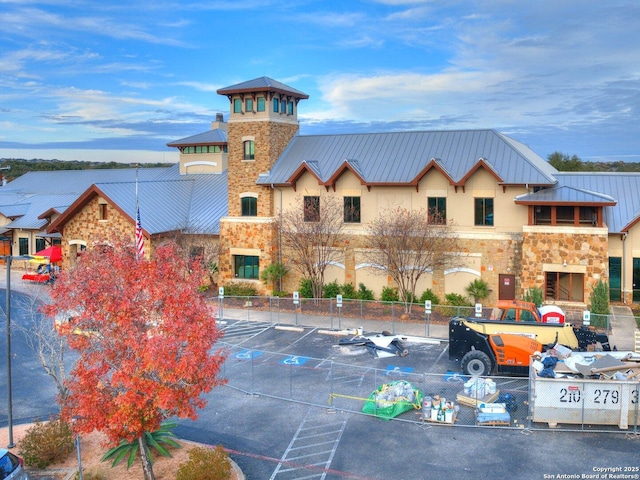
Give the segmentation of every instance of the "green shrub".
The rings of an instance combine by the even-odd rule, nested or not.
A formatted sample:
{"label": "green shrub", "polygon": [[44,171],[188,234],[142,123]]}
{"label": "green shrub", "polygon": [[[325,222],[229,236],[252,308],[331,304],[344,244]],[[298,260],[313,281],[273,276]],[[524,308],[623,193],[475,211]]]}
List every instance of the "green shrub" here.
{"label": "green shrub", "polygon": [[592,287],[592,291],[590,297],[590,301],[591,307],[590,309],[592,314],[601,315],[607,315],[610,313],[609,302],[609,290],[608,283],[601,280],[599,280],[597,284]]}
{"label": "green shrub", "polygon": [[523,296],[523,300],[525,301],[534,303],[537,307],[542,307],[544,299],[542,289],[538,287],[534,287],[525,291]]}
{"label": "green shrub", "polygon": [[438,305],[440,304],[440,300],[438,296],[430,289],[426,289],[422,294],[420,298],[420,303],[424,304],[425,301],[429,300],[432,302],[432,306]]}
{"label": "green shrub", "polygon": [[385,287],[383,287],[381,294],[381,300],[386,302],[390,302],[394,301],[396,302],[399,300],[397,288]]}
{"label": "green shrub", "polygon": [[224,294],[227,296],[236,296],[243,297],[256,296],[257,291],[254,285],[250,283],[246,282],[241,282],[237,283],[229,283],[224,286]]}
{"label": "green shrub", "polygon": [[353,285],[349,283],[344,283],[346,284],[341,285],[340,289],[344,299],[354,299],[358,298],[358,293]]}
{"label": "green shrub", "polygon": [[42,469],[52,464],[64,461],[75,450],[75,437],[68,423],[58,419],[46,423],[38,422],[28,429],[25,435],[18,445],[19,453],[23,458],[26,465]]}
{"label": "green shrub", "polygon": [[361,300],[374,300],[374,296],[373,292],[366,287],[364,283],[360,283],[357,295],[357,298]]}
{"label": "green shrub", "polygon": [[177,473],[176,480],[227,480],[231,474],[231,464],[229,461],[228,455],[220,445],[214,449],[203,447],[195,447],[189,453],[189,460],[180,465]]}
{"label": "green shrub", "polygon": [[447,305],[458,306],[473,306],[465,296],[455,293],[450,293],[445,295],[445,300]]}
{"label": "green shrub", "polygon": [[333,282],[327,283],[323,285],[323,297],[326,298],[334,298],[339,294],[341,293],[341,288],[339,284],[334,280]]}
{"label": "green shrub", "polygon": [[288,295],[286,291],[284,291],[274,290],[271,296],[276,297],[281,297],[279,298],[285,297]]}
{"label": "green shrub", "polygon": [[313,294],[312,283],[310,279],[303,279],[300,283],[298,292],[299,292],[300,297],[307,298],[313,298]]}
{"label": "green shrub", "polygon": [[469,297],[473,299],[474,303],[479,302],[488,297],[490,293],[489,286],[487,282],[481,279],[475,279],[468,284],[465,290]]}

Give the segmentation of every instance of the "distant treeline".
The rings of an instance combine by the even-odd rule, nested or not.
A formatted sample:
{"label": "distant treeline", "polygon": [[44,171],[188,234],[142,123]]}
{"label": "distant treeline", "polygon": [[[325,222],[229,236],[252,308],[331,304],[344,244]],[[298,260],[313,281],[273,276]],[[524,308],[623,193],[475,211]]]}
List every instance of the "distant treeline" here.
{"label": "distant treeline", "polygon": [[621,161],[613,162],[584,162],[577,155],[570,156],[557,151],[547,157],[550,164],[559,171],[592,172],[640,172],[640,163],[635,162],[625,163]]}
{"label": "distant treeline", "polygon": [[10,181],[28,172],[37,171],[81,170],[88,169],[112,169],[135,168],[137,164],[141,168],[168,167],[174,163],[127,163],[113,162],[77,161],[75,160],[71,161],[52,159],[53,160],[37,159],[24,159],[0,158],[0,172],[6,179]]}
{"label": "distant treeline", "polygon": [[[133,168],[137,165],[141,168],[169,167],[174,163],[123,163],[119,162],[71,161],[62,160],[28,159],[0,158],[0,173],[10,181],[30,171],[47,171],[93,169],[110,169]],[[585,162],[575,155],[571,156],[557,151],[552,154],[548,155],[547,159],[551,165],[560,171],[607,172],[640,172],[640,163],[635,162],[625,163],[621,161],[613,162]]]}

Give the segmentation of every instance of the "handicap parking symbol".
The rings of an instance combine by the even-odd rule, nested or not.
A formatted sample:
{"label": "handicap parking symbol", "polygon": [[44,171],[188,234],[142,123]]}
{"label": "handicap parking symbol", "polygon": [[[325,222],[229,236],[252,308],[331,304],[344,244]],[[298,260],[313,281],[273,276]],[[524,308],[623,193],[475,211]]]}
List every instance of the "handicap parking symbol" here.
{"label": "handicap parking symbol", "polygon": [[403,367],[390,365],[386,368],[386,373],[384,374],[388,376],[391,375],[401,375],[399,376],[413,372],[414,368],[412,367]]}
{"label": "handicap parking symbol", "polygon": [[235,355],[235,358],[242,360],[249,360],[254,359],[263,354],[263,352],[255,350],[250,350],[246,349],[239,352]]}
{"label": "handicap parking symbol", "polygon": [[285,358],[279,363],[281,364],[299,366],[303,365],[305,363],[309,360],[309,357],[296,356],[292,355]]}

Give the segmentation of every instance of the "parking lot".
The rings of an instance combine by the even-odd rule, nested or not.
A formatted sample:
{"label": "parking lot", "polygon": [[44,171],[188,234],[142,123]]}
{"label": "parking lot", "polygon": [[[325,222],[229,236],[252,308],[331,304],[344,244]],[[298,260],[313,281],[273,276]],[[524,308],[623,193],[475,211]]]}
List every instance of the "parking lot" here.
{"label": "parking lot", "polygon": [[209,404],[202,412],[197,422],[182,422],[178,433],[185,438],[212,444],[224,444],[249,478],[262,479],[326,478],[397,479],[432,478],[562,478],[557,476],[591,474],[598,468],[635,466],[638,443],[636,435],[589,432],[574,432],[527,428],[526,407],[526,379],[508,378],[497,381],[498,388],[519,394],[519,407],[513,414],[512,427],[476,428],[474,409],[462,405],[456,427],[420,421],[420,411],[408,411],[391,422],[361,414],[364,399],[379,385],[397,379],[405,379],[424,391],[453,399],[462,388],[462,379],[456,376],[457,366],[448,361],[445,342],[405,341],[408,353],[405,357],[375,358],[362,347],[338,346],[338,336],[319,333],[323,329],[313,326],[280,329],[272,322],[228,320],[220,325],[225,332],[224,345],[229,354],[222,373],[230,382],[227,387],[217,389],[208,396]]}

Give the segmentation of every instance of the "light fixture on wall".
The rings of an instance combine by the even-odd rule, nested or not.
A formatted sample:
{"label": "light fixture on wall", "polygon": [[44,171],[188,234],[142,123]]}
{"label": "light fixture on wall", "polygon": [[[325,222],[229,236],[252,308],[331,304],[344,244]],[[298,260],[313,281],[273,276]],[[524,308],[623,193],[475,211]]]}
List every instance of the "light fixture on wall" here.
{"label": "light fixture on wall", "polygon": [[565,259],[563,262],[563,267],[567,267],[567,263]]}

